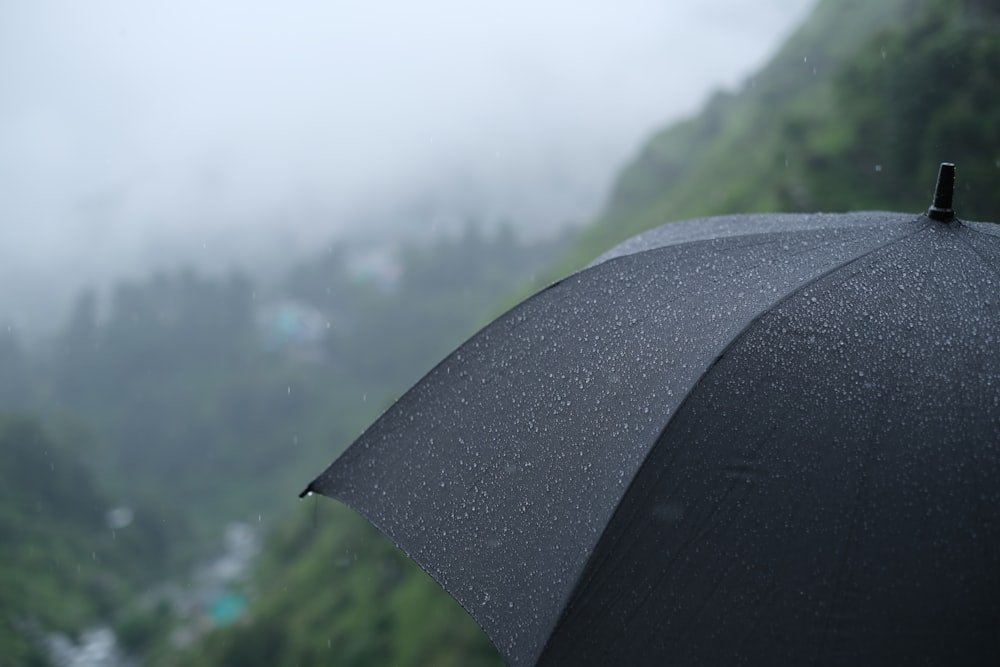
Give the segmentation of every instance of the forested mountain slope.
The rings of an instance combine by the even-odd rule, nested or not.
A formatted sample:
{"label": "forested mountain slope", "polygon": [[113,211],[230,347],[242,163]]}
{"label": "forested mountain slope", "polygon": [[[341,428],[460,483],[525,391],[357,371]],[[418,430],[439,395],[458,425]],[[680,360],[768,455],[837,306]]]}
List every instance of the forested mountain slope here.
{"label": "forested mountain slope", "polygon": [[718,93],[696,117],[667,128],[652,138],[620,175],[605,213],[590,230],[567,266],[577,266],[630,235],[668,221],[708,215],[742,212],[888,209],[919,212],[928,206],[938,163],[955,161],[959,168],[957,203],[960,216],[970,219],[1000,219],[1000,42],[1000,4],[993,0],[822,0],[806,23],[788,41],[771,63],[735,93]]}

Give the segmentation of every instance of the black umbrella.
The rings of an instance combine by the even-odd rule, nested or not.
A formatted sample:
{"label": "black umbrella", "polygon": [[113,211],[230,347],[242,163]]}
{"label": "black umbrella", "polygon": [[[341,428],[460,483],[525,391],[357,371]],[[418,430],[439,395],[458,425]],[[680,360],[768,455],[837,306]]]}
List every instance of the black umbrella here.
{"label": "black umbrella", "polygon": [[627,242],[589,267],[543,290],[484,328],[413,387],[307,488],[348,503],[396,542],[475,617],[510,665],[1000,663],[1000,225],[959,221],[951,210],[952,165],[944,165],[934,203],[927,215],[888,213],[744,215],[670,223]]}

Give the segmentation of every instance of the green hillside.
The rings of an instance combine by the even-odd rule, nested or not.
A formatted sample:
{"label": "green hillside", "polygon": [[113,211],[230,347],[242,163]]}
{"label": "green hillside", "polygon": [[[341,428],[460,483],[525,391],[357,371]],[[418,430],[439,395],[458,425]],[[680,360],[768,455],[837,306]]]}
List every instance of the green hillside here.
{"label": "green hillside", "polygon": [[668,221],[725,213],[781,211],[836,211],[870,209],[920,211],[928,206],[938,163],[951,160],[959,165],[958,214],[969,219],[1000,219],[1000,78],[1000,2],[973,0],[822,0],[806,23],[789,40],[770,64],[735,93],[718,93],[696,117],[670,127],[655,135],[620,175],[605,214],[589,231],[567,267],[578,266],[626,237]]}

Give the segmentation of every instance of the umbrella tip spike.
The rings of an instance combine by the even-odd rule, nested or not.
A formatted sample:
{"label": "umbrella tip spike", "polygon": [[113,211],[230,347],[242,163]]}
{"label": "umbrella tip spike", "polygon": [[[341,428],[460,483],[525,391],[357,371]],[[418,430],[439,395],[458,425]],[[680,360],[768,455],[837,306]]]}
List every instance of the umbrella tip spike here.
{"label": "umbrella tip spike", "polygon": [[937,221],[946,222],[954,220],[956,216],[953,207],[953,199],[956,169],[955,164],[946,162],[940,164],[933,202],[927,213],[928,217]]}
{"label": "umbrella tip spike", "polygon": [[313,490],[313,484],[311,483],[297,496],[301,499],[313,495],[314,491]]}

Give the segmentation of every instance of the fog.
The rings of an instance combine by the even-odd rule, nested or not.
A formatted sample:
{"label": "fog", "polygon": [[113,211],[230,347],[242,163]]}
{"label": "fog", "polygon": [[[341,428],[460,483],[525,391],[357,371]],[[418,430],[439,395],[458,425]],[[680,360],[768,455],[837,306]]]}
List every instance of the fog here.
{"label": "fog", "polygon": [[76,289],[114,277],[189,261],[208,268],[273,264],[341,235],[443,232],[466,221],[509,222],[527,234],[542,234],[590,219],[598,212],[616,172],[654,130],[697,109],[714,89],[733,87],[764,61],[814,4],[814,0],[583,1],[423,2],[284,1],[50,2],[2,3],[0,29],[0,321],[30,328],[50,323]]}

